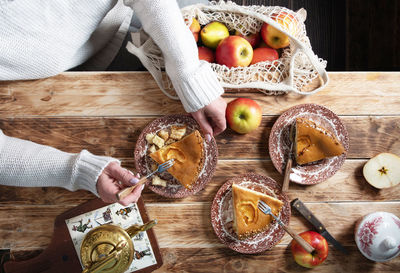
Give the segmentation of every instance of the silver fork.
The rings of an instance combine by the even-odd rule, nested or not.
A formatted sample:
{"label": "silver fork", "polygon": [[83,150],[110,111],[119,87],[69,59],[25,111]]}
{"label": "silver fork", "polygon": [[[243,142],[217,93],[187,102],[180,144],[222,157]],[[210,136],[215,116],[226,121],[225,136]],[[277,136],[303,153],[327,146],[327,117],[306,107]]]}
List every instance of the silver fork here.
{"label": "silver fork", "polygon": [[138,186],[146,182],[147,178],[151,177],[153,175],[158,172],[159,173],[161,173],[165,171],[174,165],[174,159],[171,159],[159,165],[157,169],[153,172],[142,178],[134,185],[130,187],[128,187],[120,191],[116,194],[117,198],[118,201],[123,199],[128,195]]}
{"label": "silver fork", "polygon": [[304,248],[307,252],[312,253],[315,249],[307,242],[300,236],[287,226],[279,219],[272,213],[271,209],[266,203],[261,200],[259,200],[258,205],[258,209],[260,209],[263,213],[267,215],[271,215],[283,228],[286,232]]}

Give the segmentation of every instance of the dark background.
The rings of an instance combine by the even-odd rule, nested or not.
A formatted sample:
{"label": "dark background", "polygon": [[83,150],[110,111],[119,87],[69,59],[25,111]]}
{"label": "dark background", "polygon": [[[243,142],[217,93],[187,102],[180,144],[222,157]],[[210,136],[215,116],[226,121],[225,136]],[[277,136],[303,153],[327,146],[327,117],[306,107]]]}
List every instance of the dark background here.
{"label": "dark background", "polygon": [[[314,52],[320,57],[328,61],[327,71],[400,71],[400,0],[232,0],[236,3],[246,5],[262,5],[283,6],[293,10],[297,10],[303,7],[307,10],[306,29]],[[133,56],[122,49],[108,70],[137,70],[131,65],[135,60]]]}

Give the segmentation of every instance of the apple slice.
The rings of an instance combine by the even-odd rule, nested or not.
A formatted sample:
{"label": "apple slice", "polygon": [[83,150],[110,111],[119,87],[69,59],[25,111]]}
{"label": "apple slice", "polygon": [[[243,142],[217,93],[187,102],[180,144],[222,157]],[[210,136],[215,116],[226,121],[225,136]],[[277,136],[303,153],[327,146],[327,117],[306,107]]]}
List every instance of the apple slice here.
{"label": "apple slice", "polygon": [[380,188],[379,189],[392,187],[400,183],[400,158],[396,155],[389,153],[381,153],[376,156],[370,159],[364,166],[363,170],[363,174],[368,183],[369,183],[376,188]]}

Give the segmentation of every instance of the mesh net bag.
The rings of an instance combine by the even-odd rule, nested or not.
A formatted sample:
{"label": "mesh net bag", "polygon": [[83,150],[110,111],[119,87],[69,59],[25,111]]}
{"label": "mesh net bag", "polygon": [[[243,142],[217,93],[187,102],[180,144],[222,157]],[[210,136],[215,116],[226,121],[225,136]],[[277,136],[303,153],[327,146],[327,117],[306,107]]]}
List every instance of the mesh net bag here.
{"label": "mesh net bag", "polygon": [[[213,1],[209,5],[197,4],[180,9],[187,25],[191,26],[192,18],[196,18],[202,26],[210,22],[217,21],[225,24],[229,31],[238,31],[245,35],[259,32],[264,22],[276,28],[288,36],[290,40],[290,45],[283,49],[278,60],[272,62],[268,61],[261,62],[245,67],[235,67],[231,68],[215,63],[210,64],[215,72],[219,81],[224,88],[255,89],[268,95],[278,95],[293,92],[301,94],[313,94],[322,89],[328,82],[328,76],[326,72],[326,61],[319,58],[313,53],[309,39],[306,34],[304,22],[306,18],[306,12],[303,8],[295,12],[284,7],[270,6],[241,6],[229,1],[227,2],[221,1],[217,2]],[[161,51],[155,43],[142,31],[138,33],[131,33],[132,41],[127,44],[127,50],[138,57],[154,78],[162,91],[170,98],[178,99],[166,74],[161,72],[165,69]]]}

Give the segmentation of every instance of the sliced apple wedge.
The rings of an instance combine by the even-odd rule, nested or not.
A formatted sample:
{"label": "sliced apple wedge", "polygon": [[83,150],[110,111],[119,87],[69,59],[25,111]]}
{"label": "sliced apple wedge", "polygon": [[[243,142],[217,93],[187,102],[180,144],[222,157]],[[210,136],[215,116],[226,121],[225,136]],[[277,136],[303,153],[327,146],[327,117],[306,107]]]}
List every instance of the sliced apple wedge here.
{"label": "sliced apple wedge", "polygon": [[381,153],[376,156],[370,159],[364,166],[363,170],[363,174],[368,183],[375,187],[380,189],[392,187],[400,183],[400,158],[396,155],[389,153]]}

